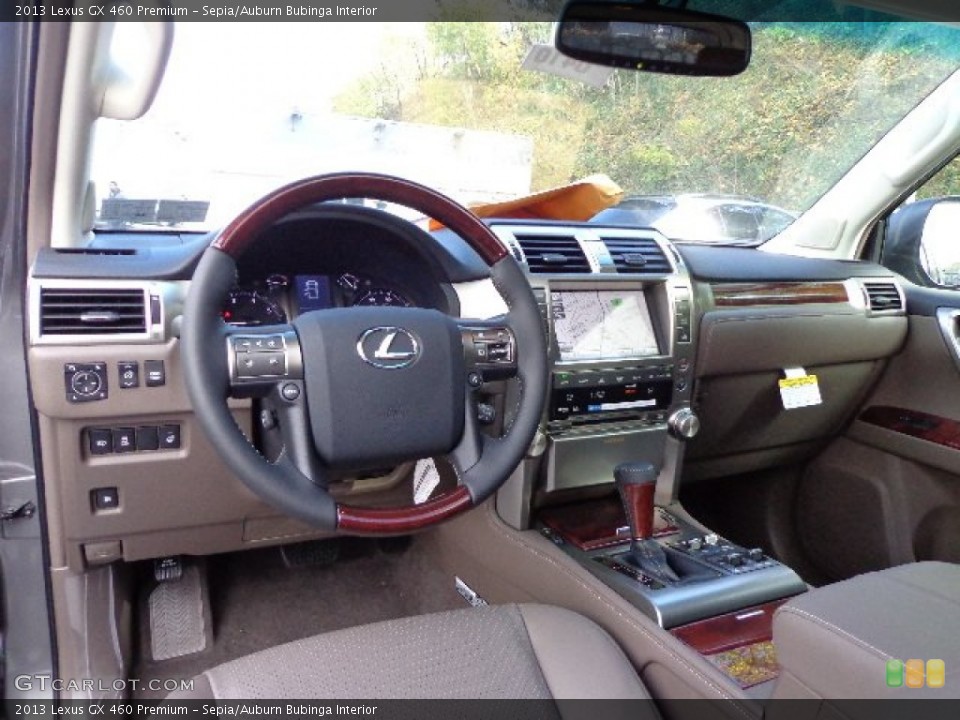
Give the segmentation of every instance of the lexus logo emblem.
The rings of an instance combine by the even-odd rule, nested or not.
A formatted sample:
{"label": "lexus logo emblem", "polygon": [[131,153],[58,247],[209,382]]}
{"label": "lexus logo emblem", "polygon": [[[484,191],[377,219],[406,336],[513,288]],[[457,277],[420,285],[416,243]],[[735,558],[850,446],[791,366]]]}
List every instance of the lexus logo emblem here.
{"label": "lexus logo emblem", "polygon": [[382,369],[400,369],[412,365],[420,357],[420,344],[412,333],[402,328],[393,326],[382,326],[367,329],[360,337],[357,343],[357,352],[364,361],[373,366]]}

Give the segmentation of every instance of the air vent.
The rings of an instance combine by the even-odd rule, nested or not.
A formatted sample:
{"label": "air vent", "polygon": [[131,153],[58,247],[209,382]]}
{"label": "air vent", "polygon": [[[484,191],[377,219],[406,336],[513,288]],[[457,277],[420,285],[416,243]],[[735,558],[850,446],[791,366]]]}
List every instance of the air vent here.
{"label": "air vent", "polygon": [[40,294],[40,335],[99,335],[128,333],[141,334],[147,332],[144,291],[138,288],[93,289],[52,288],[42,287]]}
{"label": "air vent", "polygon": [[534,274],[589,274],[591,270],[589,263],[578,241],[571,235],[531,235],[517,234],[517,240],[523,251],[530,272]]}
{"label": "air vent", "polygon": [[136,250],[125,248],[58,248],[53,251],[60,255],[108,256],[131,256],[136,254]]}
{"label": "air vent", "polygon": [[865,282],[864,286],[867,296],[870,310],[874,312],[893,311],[898,311],[903,310],[902,298],[895,283]]}
{"label": "air vent", "polygon": [[672,270],[668,260],[661,248],[653,238],[631,237],[608,237],[602,238],[615,265],[618,273],[657,274],[669,274]]}

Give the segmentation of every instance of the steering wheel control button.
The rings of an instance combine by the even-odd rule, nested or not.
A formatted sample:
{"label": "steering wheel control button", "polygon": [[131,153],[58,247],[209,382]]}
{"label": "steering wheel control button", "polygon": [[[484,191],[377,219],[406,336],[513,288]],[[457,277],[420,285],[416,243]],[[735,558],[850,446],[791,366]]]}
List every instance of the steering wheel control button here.
{"label": "steering wheel control button", "polygon": [[160,435],[160,447],[163,449],[177,449],[181,447],[181,430],[180,425],[176,424],[167,425],[161,426],[159,431]]}
{"label": "steering wheel control button", "polygon": [[139,376],[139,363],[135,361],[120,361],[118,364],[119,388],[123,389],[127,389],[139,387],[140,383]]}
{"label": "steering wheel control button", "polygon": [[137,451],[154,451],[159,449],[159,430],[157,426],[139,426],[136,431]]}
{"label": "steering wheel control button", "polygon": [[113,450],[112,430],[108,429],[90,429],[87,431],[88,441],[88,447],[91,455],[102,455],[111,454]]}
{"label": "steering wheel control button", "polygon": [[68,402],[75,403],[105,400],[108,396],[107,369],[106,363],[101,362],[83,364],[77,363],[69,363],[64,366],[65,391]]}
{"label": "steering wheel control button", "polygon": [[261,352],[282,351],[284,347],[283,338],[279,335],[270,335],[250,339],[250,351],[255,352]]}
{"label": "steering wheel control button", "polygon": [[146,360],[144,364],[145,365],[146,387],[156,387],[165,385],[166,380],[164,360]]}
{"label": "steering wheel control button", "polygon": [[286,400],[292,402],[298,399],[301,393],[299,386],[294,383],[286,383],[281,389],[281,395]]}
{"label": "steering wheel control button", "polygon": [[237,368],[239,377],[244,378],[279,377],[284,375],[286,370],[286,355],[282,352],[252,352],[239,355],[237,359]]}
{"label": "steering wheel control button", "polygon": [[113,449],[115,453],[123,453],[134,452],[136,449],[136,432],[134,428],[129,427],[123,428],[113,428],[112,433]]}
{"label": "steering wheel control button", "polygon": [[91,493],[92,497],[92,504],[95,510],[99,511],[112,510],[119,508],[119,497],[117,487],[95,488]]}
{"label": "steering wheel control button", "polygon": [[491,425],[496,421],[497,415],[496,409],[493,404],[485,403],[478,403],[477,408],[477,419],[481,425]]}

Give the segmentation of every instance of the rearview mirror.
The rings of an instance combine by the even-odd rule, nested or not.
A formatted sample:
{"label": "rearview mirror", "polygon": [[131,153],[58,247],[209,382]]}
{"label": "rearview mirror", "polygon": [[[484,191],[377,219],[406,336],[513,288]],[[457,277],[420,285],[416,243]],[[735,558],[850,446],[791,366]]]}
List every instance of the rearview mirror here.
{"label": "rearview mirror", "polygon": [[748,66],[751,53],[751,35],[748,25],[738,20],[680,9],[663,7],[648,3],[612,2],[601,0],[571,0],[562,11],[555,38],[556,48],[564,55],[593,64],[662,73],[709,76],[727,76],[739,74]]}

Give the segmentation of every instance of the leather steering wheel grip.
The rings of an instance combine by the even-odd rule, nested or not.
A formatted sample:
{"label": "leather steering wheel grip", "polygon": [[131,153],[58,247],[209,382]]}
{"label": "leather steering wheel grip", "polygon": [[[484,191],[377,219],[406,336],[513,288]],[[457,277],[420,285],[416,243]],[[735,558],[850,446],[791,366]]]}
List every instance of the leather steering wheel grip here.
{"label": "leather steering wheel grip", "polygon": [[[546,343],[539,311],[523,272],[495,234],[470,211],[432,189],[407,180],[371,173],[335,173],[300,180],[270,193],[237,216],[218,235],[204,253],[195,272],[185,306],[181,342],[187,388],[198,420],[226,464],[253,492],[278,509],[323,530],[378,535],[406,533],[436,524],[472,507],[493,493],[520,463],[540,422],[547,381]],[[236,259],[262,236],[263,231],[291,212],[320,202],[351,197],[376,199],[408,206],[440,222],[464,239],[490,267],[491,278],[509,308],[507,319],[516,334],[520,399],[509,428],[501,438],[482,437],[482,454],[475,466],[462,469],[460,487],[421,504],[392,508],[363,508],[337,504],[326,490],[288,463],[269,463],[243,435],[226,404],[229,386],[225,347],[228,332],[218,311],[236,280]]]}

